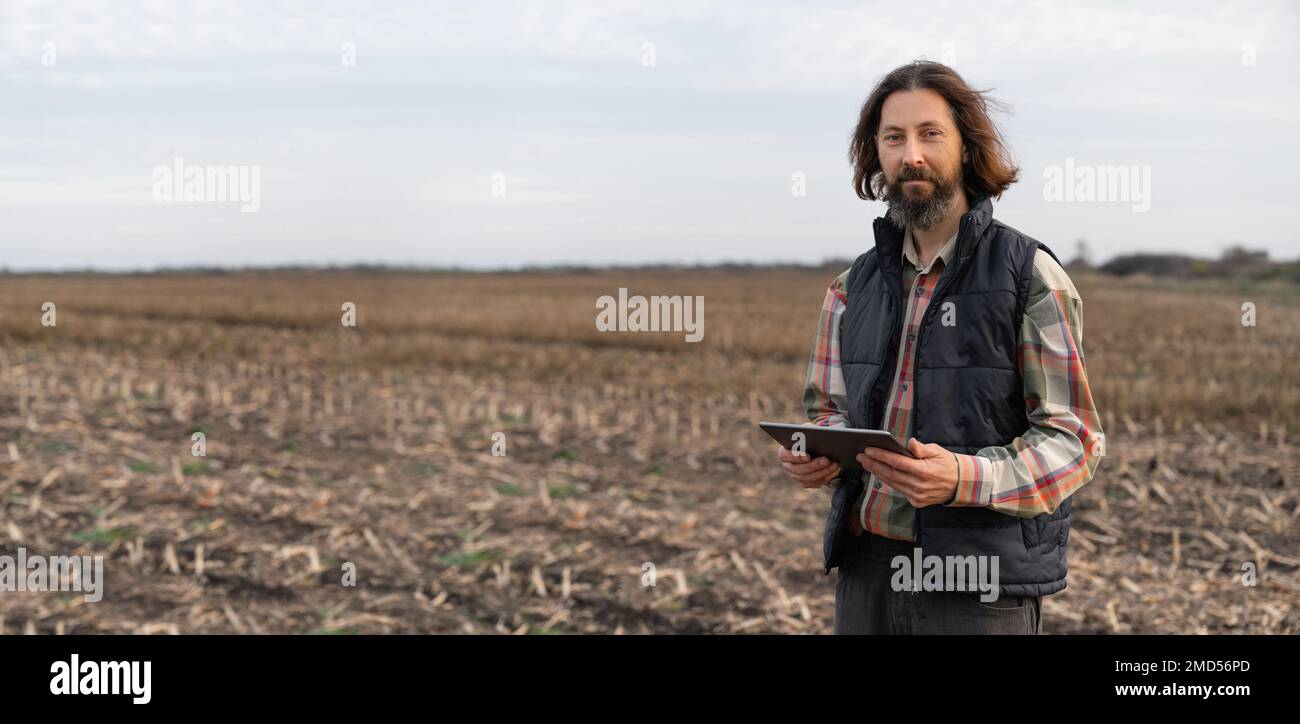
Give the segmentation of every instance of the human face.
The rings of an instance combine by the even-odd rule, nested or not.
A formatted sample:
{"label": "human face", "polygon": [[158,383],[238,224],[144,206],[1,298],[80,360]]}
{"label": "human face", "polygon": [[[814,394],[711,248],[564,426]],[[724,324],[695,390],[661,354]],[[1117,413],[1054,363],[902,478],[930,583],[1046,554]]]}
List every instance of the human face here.
{"label": "human face", "polygon": [[962,186],[962,163],[965,153],[960,134],[953,121],[948,103],[938,92],[929,88],[891,93],[882,106],[880,127],[876,137],[877,149],[885,179],[885,199],[889,205],[889,216],[897,225],[928,228],[943,218]]}

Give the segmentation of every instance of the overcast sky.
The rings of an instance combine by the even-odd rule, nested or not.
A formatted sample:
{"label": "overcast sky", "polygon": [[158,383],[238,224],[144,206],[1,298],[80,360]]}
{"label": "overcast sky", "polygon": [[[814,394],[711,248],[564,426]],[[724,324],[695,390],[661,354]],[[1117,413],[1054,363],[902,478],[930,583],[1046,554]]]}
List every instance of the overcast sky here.
{"label": "overcast sky", "polygon": [[[1285,259],[1300,256],[1295,174],[1300,160],[1300,12],[1295,2],[1048,3],[534,2],[508,3],[224,2],[196,12],[197,3],[117,2],[3,3],[0,20],[0,267],[27,269],[376,262],[489,268],[534,264],[818,260],[854,256],[871,246],[871,222],[884,207],[855,197],[845,151],[859,108],[875,82],[894,66],[920,57],[949,62],[970,82],[1013,106],[999,118],[1022,170],[1022,180],[995,204],[995,216],[1072,258],[1082,237],[1099,260],[1137,249],[1215,255],[1241,242]],[[154,169],[180,157],[185,165],[244,165],[260,169],[260,208],[244,214],[238,202],[167,203],[154,200]],[[1045,199],[1046,176],[1069,160],[1077,167],[1124,167],[1150,173],[1149,211],[1139,199],[1088,202]],[[792,194],[795,174],[803,174],[805,195]]]}

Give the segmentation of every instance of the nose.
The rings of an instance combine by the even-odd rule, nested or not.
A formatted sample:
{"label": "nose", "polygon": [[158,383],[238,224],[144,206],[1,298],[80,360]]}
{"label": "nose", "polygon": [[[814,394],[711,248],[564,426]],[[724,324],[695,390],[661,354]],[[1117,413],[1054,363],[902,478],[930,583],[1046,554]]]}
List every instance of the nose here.
{"label": "nose", "polygon": [[905,141],[902,158],[902,163],[906,166],[915,167],[919,168],[924,166],[924,160],[921,151],[920,144],[910,139]]}

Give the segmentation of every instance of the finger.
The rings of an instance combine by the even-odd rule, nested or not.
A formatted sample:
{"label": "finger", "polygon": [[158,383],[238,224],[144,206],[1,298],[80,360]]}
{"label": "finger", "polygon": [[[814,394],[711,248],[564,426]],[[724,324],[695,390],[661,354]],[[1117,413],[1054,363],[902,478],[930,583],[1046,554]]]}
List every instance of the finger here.
{"label": "finger", "polygon": [[907,447],[915,458],[929,457],[931,456],[928,449],[929,445],[921,443],[914,437],[909,439]]}
{"label": "finger", "polygon": [[782,463],[785,467],[793,472],[800,474],[822,473],[836,464],[825,458],[818,458],[808,462],[792,462]]}
{"label": "finger", "polygon": [[827,465],[823,467],[818,467],[814,464],[809,464],[805,466],[795,465],[791,467],[805,467],[808,468],[798,474],[808,478],[828,479],[840,473],[840,466],[833,461],[828,461]]}
{"label": "finger", "polygon": [[931,504],[931,493],[923,486],[921,482],[904,475],[894,481],[893,487],[905,496],[914,507],[922,507]]}
{"label": "finger", "polygon": [[867,469],[893,487],[902,489],[907,488],[914,488],[919,481],[916,477],[904,471],[899,470],[879,460],[860,455],[859,459]]}
{"label": "finger", "polygon": [[878,448],[868,448],[866,453],[869,458],[879,461],[897,470],[913,474],[921,473],[921,464],[915,459],[886,450]]}
{"label": "finger", "polygon": [[820,487],[838,475],[839,471],[837,466],[829,470],[821,473],[803,476],[799,480],[804,487]]}
{"label": "finger", "polygon": [[809,455],[805,452],[794,453],[783,446],[780,446],[778,455],[780,460],[784,462],[805,462],[809,459]]}
{"label": "finger", "polygon": [[816,485],[820,485],[836,477],[841,472],[837,469],[827,471],[800,475],[791,475],[802,484],[806,486],[810,484]]}

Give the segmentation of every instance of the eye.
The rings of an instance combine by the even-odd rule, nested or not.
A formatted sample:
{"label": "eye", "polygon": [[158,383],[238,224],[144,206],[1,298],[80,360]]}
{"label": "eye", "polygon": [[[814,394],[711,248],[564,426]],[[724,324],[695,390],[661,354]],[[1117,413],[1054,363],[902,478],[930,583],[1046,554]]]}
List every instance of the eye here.
{"label": "eye", "polygon": [[901,135],[896,133],[890,133],[885,136],[884,139],[887,142],[893,142],[899,139],[901,139]]}
{"label": "eye", "polygon": [[942,136],[942,132],[936,129],[931,129],[926,132],[927,137],[932,135],[936,137]]}

